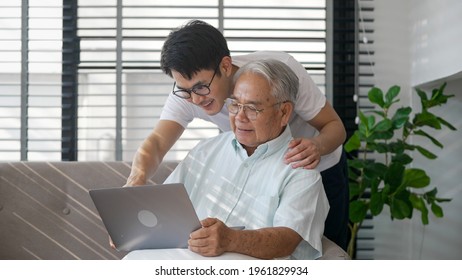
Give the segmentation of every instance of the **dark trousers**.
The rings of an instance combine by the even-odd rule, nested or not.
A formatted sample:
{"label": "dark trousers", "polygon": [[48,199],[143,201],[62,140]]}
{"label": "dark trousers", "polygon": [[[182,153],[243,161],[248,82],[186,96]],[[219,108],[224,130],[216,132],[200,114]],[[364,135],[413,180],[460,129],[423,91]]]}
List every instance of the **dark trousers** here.
{"label": "dark trousers", "polygon": [[324,235],[345,250],[347,249],[348,239],[349,206],[349,196],[348,173],[347,161],[345,152],[343,150],[340,161],[335,165],[321,173],[322,179],[327,197],[330,205],[330,209],[325,224]]}

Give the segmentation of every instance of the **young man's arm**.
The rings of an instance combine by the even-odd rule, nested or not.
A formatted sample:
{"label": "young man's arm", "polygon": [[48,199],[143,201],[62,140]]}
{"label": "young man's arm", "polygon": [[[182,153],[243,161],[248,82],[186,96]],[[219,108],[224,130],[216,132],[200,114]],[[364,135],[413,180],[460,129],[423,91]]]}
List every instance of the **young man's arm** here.
{"label": "young man's arm", "polygon": [[266,228],[255,230],[237,230],[231,229],[218,219],[208,218],[202,221],[203,227],[190,235],[189,246],[190,250],[204,256],[217,256],[227,252],[234,252],[244,254],[262,259],[271,259],[290,256],[302,240],[300,235],[292,229],[285,227],[280,227]]}
{"label": "young man's arm", "polygon": [[293,168],[303,167],[306,169],[313,169],[319,164],[321,156],[331,153],[340,146],[342,145],[346,138],[346,132],[342,121],[328,101],[317,115],[313,119],[309,121],[309,124],[317,129],[320,133],[316,137],[310,138],[299,138],[292,140],[289,145],[290,151],[286,154],[285,159],[286,163],[292,163]]}
{"label": "young man's arm", "polygon": [[159,120],[159,122],[147,138],[146,138],[138,149],[135,155],[132,163],[131,172],[127,180],[126,186],[136,186],[145,185],[148,179],[150,179],[157,169],[163,158],[178,139],[184,131],[184,127],[176,122],[168,120]]}

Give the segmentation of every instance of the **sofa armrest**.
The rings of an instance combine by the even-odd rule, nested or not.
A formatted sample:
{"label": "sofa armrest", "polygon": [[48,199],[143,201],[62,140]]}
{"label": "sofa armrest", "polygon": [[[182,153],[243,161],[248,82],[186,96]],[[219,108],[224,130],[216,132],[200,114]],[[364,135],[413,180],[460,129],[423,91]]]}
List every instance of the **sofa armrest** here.
{"label": "sofa armrest", "polygon": [[335,243],[326,237],[324,235],[322,239],[323,255],[317,260],[349,260],[351,259],[349,255],[339,246]]}

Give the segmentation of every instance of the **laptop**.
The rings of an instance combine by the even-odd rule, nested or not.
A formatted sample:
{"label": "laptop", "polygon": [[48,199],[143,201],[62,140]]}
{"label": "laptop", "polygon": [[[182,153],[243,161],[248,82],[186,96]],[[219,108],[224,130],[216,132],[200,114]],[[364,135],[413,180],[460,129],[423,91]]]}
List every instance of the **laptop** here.
{"label": "laptop", "polygon": [[97,189],[90,190],[89,193],[114,244],[119,251],[129,251],[146,249],[186,248],[190,233],[200,228],[201,225],[191,201],[183,184],[172,184],[150,185],[134,187]]}

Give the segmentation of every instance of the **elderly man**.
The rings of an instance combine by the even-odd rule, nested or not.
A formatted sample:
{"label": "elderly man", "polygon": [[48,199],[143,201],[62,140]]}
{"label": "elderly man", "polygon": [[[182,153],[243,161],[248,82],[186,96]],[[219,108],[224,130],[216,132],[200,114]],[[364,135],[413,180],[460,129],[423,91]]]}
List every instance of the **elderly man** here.
{"label": "elderly man", "polygon": [[[276,60],[263,60],[250,63],[240,68],[234,78],[234,87],[230,98],[226,101],[232,131],[223,133],[216,137],[201,141],[177,167],[167,179],[166,183],[180,182],[184,183],[202,224],[202,228],[190,234],[189,249],[204,256],[216,256],[226,252],[236,252],[264,259],[287,257],[298,259],[313,259],[322,255],[321,240],[329,207],[319,172],[300,168],[295,169],[284,163],[283,158],[287,151],[288,144],[293,138],[288,124],[292,113],[298,90],[298,78],[290,68],[283,63]],[[232,226],[245,226],[245,230],[235,230]]]}

